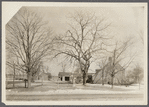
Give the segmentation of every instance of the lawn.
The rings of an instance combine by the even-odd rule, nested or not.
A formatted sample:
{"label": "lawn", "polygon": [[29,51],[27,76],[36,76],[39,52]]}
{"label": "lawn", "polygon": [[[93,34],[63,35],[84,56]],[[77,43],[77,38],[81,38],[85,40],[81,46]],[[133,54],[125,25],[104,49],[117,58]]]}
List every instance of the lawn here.
{"label": "lawn", "polygon": [[67,82],[63,82],[59,83],[61,82],[47,81],[43,81],[45,82],[38,81],[34,82],[31,84],[31,88],[25,88],[25,83],[22,81],[15,81],[15,88],[13,88],[13,84],[11,83],[14,83],[9,81],[6,87],[6,90],[16,91],[21,92],[25,91],[29,92],[34,91],[41,91],[42,92],[51,90],[64,89],[64,90],[67,89],[75,89],[75,87],[73,87],[73,84],[65,83]]}
{"label": "lawn", "polygon": [[[60,90],[80,90],[84,91],[87,90],[94,91],[92,90],[97,91],[108,91],[106,92],[110,91],[114,92],[121,91],[119,92],[135,91],[137,90],[138,92],[139,88],[138,85],[132,85],[128,87],[124,86],[114,86],[113,90],[112,88],[111,90],[111,85],[106,84],[103,86],[100,84],[86,84],[86,86],[84,86],[81,84],[75,84],[75,86],[72,86],[74,85],[67,82],[63,82],[51,81],[45,81],[42,83],[41,81],[37,81],[33,83],[32,84],[31,88],[25,88],[25,83],[21,81],[15,81],[15,88],[12,87],[12,82],[9,82],[9,83],[6,88],[7,91],[10,92],[17,92],[15,91],[20,92],[40,92],[38,91],[43,92],[51,91]],[[140,88],[143,89],[143,87]]]}

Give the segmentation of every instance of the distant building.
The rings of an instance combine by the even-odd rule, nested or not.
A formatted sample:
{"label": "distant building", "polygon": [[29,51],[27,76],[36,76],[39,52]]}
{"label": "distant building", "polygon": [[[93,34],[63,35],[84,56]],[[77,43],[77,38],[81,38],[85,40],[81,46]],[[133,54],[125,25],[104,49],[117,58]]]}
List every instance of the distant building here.
{"label": "distant building", "polygon": [[58,76],[52,76],[52,80],[54,81],[58,81]]}
{"label": "distant building", "polygon": [[6,81],[13,80],[13,78],[16,80],[22,80],[27,79],[27,75],[23,73],[24,74],[15,74],[15,77],[14,74],[6,74]]}
{"label": "distant building", "polygon": [[[111,70],[110,62],[109,62],[102,68],[104,69],[97,69],[95,75],[93,79],[93,83],[96,84],[96,83],[100,84],[104,81],[105,84],[110,84],[111,82],[111,77],[110,72],[111,74],[110,70]],[[116,84],[120,84],[124,82],[125,76],[125,69],[119,64],[118,63],[115,67],[115,72],[117,72],[114,77],[113,83]]]}
{"label": "distant building", "polygon": [[[14,74],[6,74],[6,79],[7,81],[12,80],[13,80],[13,78],[16,80],[22,80],[27,79],[27,75],[28,74],[24,73],[20,74],[22,73],[18,74],[19,73],[15,74],[15,77]],[[39,72],[41,73],[36,74],[36,76],[33,76],[32,79],[35,80],[43,80],[41,79],[46,80],[50,80],[52,77],[51,73]]]}
{"label": "distant building", "polygon": [[[59,72],[58,77],[59,77],[61,81],[73,81],[71,80],[75,77],[77,80],[77,77],[82,77],[83,76],[81,72],[73,72],[75,73],[69,72]],[[92,78],[95,73],[88,73],[87,76],[87,80],[88,78],[92,79]]]}
{"label": "distant building", "polygon": [[40,74],[36,76],[34,80],[42,80],[47,81],[51,79],[52,77],[51,73],[47,73],[44,72],[40,73]]}
{"label": "distant building", "polygon": [[61,81],[71,81],[72,78],[75,77],[83,75],[79,73],[65,72],[59,72],[58,77],[59,77]]}
{"label": "distant building", "polygon": [[70,80],[72,73],[70,72],[59,72],[58,77],[59,77],[61,81],[70,81]]}
{"label": "distant building", "polygon": [[102,74],[102,69],[96,69],[96,72],[93,76],[93,83],[98,83],[100,80],[101,82],[102,76],[101,72]]}

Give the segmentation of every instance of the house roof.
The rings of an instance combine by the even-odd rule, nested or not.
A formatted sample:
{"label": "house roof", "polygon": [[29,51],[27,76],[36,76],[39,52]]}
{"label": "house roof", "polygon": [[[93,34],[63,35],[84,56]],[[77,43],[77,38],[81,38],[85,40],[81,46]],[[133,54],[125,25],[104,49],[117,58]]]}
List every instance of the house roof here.
{"label": "house roof", "polygon": [[94,74],[97,74],[103,69],[96,69],[96,73]]}
{"label": "house roof", "polygon": [[[77,76],[82,75],[82,73],[78,73],[66,72],[59,72],[58,76],[60,77],[61,76],[71,76],[72,75]],[[88,73],[88,75],[92,75],[96,73]]]}
{"label": "house roof", "polygon": [[71,76],[73,74],[70,72],[59,72],[58,76]]}
{"label": "house roof", "polygon": [[115,67],[117,70],[124,71],[125,69],[119,64],[118,63]]}

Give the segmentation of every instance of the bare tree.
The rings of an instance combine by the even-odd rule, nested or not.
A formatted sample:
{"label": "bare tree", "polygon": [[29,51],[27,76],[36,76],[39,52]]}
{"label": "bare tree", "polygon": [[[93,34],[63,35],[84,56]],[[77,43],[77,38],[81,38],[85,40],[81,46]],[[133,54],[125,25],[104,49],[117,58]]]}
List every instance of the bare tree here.
{"label": "bare tree", "polygon": [[28,83],[28,88],[31,87],[31,80],[34,66],[35,67],[36,67],[38,62],[51,53],[52,45],[51,43],[52,39],[51,40],[52,31],[46,27],[46,23],[42,21],[42,18],[38,16],[38,14],[26,8],[21,8],[11,20],[7,23],[6,28],[6,42],[9,48],[9,52],[10,52],[14,55],[12,56],[18,58],[17,62],[18,62],[17,66],[27,73]]}
{"label": "bare tree", "polygon": [[107,65],[107,56],[101,59],[100,60],[99,65],[101,69],[102,74],[101,75],[102,81],[102,85],[104,85],[105,79],[105,69]]}
{"label": "bare tree", "polygon": [[132,76],[136,79],[134,81],[138,83],[139,85],[139,90],[140,88],[140,84],[144,76],[144,73],[143,68],[141,68],[139,64],[137,64],[133,71]]}
{"label": "bare tree", "polygon": [[44,64],[40,61],[37,63],[36,64],[33,68],[32,71],[32,82],[34,82],[34,80],[37,76],[38,78],[38,76],[42,71],[41,72],[41,68],[43,65],[41,64]]}
{"label": "bare tree", "polygon": [[12,79],[13,77],[13,88],[15,88],[15,84],[16,74],[19,73],[21,73],[18,71],[21,71],[23,73],[25,72],[20,70],[22,70],[23,69],[20,69],[17,62],[13,61],[12,61],[11,57],[10,59],[7,59],[6,66],[11,69],[8,69],[13,71],[14,72],[9,73],[13,75]]}
{"label": "bare tree", "polygon": [[110,24],[104,23],[105,19],[104,18],[102,19],[97,20],[97,19],[94,14],[88,14],[85,12],[76,12],[71,18],[73,23],[69,24],[70,29],[63,35],[60,35],[60,36],[56,38],[57,43],[59,43],[59,46],[63,46],[58,49],[55,49],[57,52],[56,56],[62,54],[63,54],[70,58],[70,60],[79,63],[80,68],[83,74],[83,85],[87,84],[86,83],[87,76],[88,70],[90,66],[91,62],[91,60],[96,53],[101,54],[106,50],[105,45],[105,41],[109,40],[107,34],[105,30],[109,27]]}
{"label": "bare tree", "polygon": [[123,79],[125,75],[124,74],[126,68],[129,67],[129,66],[132,62],[134,60],[135,56],[136,53],[131,56],[127,56],[128,54],[127,55],[127,50],[128,50],[131,45],[132,47],[133,42],[130,41],[133,39],[129,39],[125,41],[124,42],[119,44],[117,41],[114,49],[112,52],[112,57],[109,57],[109,66],[108,64],[109,68],[109,73],[111,77],[111,84],[113,89],[113,87],[114,81],[113,83],[114,78],[117,73],[121,72],[123,77],[121,78]]}
{"label": "bare tree", "polygon": [[[8,68],[6,72],[9,74],[12,74],[13,75],[12,80],[13,78],[13,88],[15,88],[15,83],[16,75],[18,72],[19,70],[20,72],[20,68],[17,66],[17,60],[14,60],[13,54],[8,51],[9,49],[8,45],[6,43],[6,58],[7,62],[6,63],[6,67]],[[10,71],[11,71],[11,72],[10,73]],[[6,81],[7,81],[7,80],[6,79]]]}
{"label": "bare tree", "polygon": [[16,70],[14,61],[12,66],[7,65],[9,66],[8,67],[12,69],[13,72],[12,76],[13,74],[12,80],[13,78],[13,88],[15,88],[15,80]]}

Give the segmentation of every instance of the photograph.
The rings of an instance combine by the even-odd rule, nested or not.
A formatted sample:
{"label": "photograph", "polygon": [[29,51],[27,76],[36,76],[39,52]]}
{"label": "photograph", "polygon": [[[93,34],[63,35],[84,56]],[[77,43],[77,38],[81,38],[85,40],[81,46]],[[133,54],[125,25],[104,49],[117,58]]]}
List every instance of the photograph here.
{"label": "photograph", "polygon": [[147,15],[148,11],[147,3],[109,3],[73,3],[59,2],[55,3],[49,2],[2,2],[2,96],[2,102],[7,105],[147,105],[148,89],[148,57],[147,53],[148,47],[147,21],[148,17]]}

